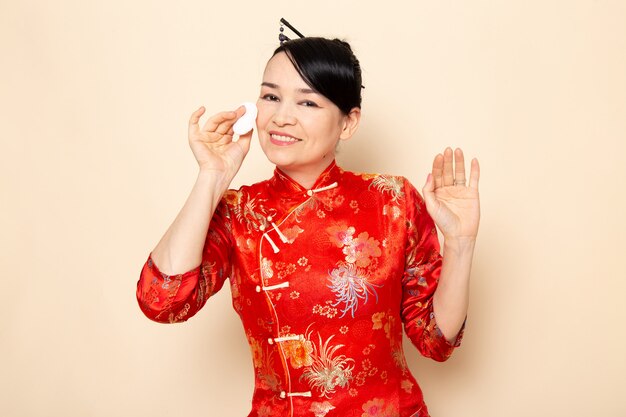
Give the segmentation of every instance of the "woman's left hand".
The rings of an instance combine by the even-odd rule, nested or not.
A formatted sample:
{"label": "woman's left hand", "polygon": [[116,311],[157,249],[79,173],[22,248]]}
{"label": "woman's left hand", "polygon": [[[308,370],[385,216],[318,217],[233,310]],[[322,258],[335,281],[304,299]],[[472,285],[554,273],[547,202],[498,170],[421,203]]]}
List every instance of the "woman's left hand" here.
{"label": "woman's left hand", "polygon": [[469,180],[466,179],[464,158],[462,150],[457,148],[454,152],[454,156],[451,148],[446,148],[443,154],[439,154],[434,158],[432,173],[428,175],[426,183],[422,191],[428,212],[443,235],[445,240],[474,240],[477,236],[480,214],[478,185],[480,172],[478,160],[474,158],[471,162],[471,167]]}

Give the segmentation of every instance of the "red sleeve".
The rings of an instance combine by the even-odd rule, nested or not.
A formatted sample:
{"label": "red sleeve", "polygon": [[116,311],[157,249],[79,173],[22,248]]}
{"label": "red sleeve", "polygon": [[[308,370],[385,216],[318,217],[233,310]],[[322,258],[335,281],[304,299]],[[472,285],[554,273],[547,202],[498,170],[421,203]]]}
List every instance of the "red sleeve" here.
{"label": "red sleeve", "polygon": [[185,321],[197,313],[203,306],[209,297],[219,291],[230,273],[230,255],[232,246],[229,211],[223,198],[211,220],[204,247],[201,265],[183,274],[169,275],[160,272],[150,255],[143,267],[137,286],[136,296],[140,307],[144,314],[152,320],[163,323],[173,323]]}
{"label": "red sleeve", "polygon": [[455,347],[460,346],[465,323],[461,329],[454,343],[449,343],[437,326],[433,309],[433,296],[436,290],[441,270],[442,258],[435,224],[426,209],[424,201],[412,184],[405,179],[405,187],[407,242],[405,252],[405,269],[403,277],[402,318],[404,323],[405,331],[412,342],[424,356],[439,361],[444,361],[448,359]]}

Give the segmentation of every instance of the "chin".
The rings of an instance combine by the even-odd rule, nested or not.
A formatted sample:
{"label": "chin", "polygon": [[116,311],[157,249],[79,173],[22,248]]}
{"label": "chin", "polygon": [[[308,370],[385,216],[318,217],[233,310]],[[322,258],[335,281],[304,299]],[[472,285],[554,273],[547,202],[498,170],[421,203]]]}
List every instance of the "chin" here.
{"label": "chin", "polygon": [[280,152],[275,152],[271,151],[264,152],[267,160],[278,167],[288,166],[292,165],[295,161],[293,157],[289,157],[288,155],[280,155]]}
{"label": "chin", "polygon": [[263,149],[264,154],[265,154],[267,159],[273,164],[279,167],[287,167],[297,163],[297,162],[293,155],[289,155],[288,153],[283,150],[277,149]]}

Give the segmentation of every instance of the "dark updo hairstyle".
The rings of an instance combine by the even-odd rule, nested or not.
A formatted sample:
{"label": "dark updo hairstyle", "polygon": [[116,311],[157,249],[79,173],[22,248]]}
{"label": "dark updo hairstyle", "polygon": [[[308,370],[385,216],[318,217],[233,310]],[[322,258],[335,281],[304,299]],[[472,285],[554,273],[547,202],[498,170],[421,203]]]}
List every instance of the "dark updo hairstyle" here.
{"label": "dark updo hairstyle", "polygon": [[287,41],[275,50],[273,56],[281,52],[285,52],[299,74],[311,88],[331,101],[346,115],[355,107],[361,108],[361,95],[362,81],[360,64],[348,43],[338,39],[329,39],[318,37],[306,37]]}

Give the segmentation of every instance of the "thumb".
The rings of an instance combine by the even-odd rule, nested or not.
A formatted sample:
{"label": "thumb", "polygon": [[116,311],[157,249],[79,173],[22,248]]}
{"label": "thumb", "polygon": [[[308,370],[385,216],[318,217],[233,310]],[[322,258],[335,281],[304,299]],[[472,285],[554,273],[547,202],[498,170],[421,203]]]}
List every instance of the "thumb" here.
{"label": "thumb", "polygon": [[423,197],[426,205],[426,207],[429,212],[433,212],[433,209],[437,207],[437,203],[434,191],[435,190],[433,177],[430,172],[427,177],[426,182],[422,190]]}
{"label": "thumb", "polygon": [[247,133],[238,137],[237,142],[241,148],[244,153],[244,157],[247,154],[250,148],[252,135],[254,131],[254,128]]}

